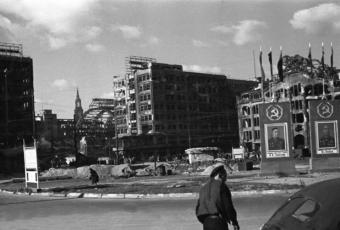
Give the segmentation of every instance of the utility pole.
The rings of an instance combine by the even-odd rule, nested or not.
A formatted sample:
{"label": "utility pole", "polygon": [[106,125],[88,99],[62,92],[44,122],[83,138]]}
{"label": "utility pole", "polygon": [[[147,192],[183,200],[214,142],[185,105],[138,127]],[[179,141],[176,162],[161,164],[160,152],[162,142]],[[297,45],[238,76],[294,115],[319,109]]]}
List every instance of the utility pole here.
{"label": "utility pole", "polygon": [[8,127],[9,123],[8,108],[8,90],[7,75],[7,71],[8,71],[6,67],[3,71],[4,75],[5,87],[5,146],[8,147]]}
{"label": "utility pole", "polygon": [[115,128],[116,142],[116,164],[119,164],[118,159],[119,161],[119,157],[118,153],[119,155],[118,146],[118,139],[117,124],[117,117],[115,112]]}

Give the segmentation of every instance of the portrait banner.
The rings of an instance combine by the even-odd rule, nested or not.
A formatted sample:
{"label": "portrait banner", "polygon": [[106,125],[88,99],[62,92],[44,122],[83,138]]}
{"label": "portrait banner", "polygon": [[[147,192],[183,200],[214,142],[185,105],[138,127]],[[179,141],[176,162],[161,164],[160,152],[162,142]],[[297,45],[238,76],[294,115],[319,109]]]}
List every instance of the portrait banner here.
{"label": "portrait banner", "polygon": [[260,112],[260,118],[261,140],[261,150],[262,156],[264,160],[269,159],[288,159],[291,155],[292,136],[290,131],[291,127],[291,119],[290,104],[287,102],[281,102],[279,103],[269,103],[261,104],[259,108]]}
{"label": "portrait banner", "polygon": [[289,147],[287,123],[273,123],[271,124],[264,124],[265,138],[266,159],[267,158],[272,158],[289,157]]}
{"label": "portrait banner", "polygon": [[335,154],[339,153],[338,136],[338,127],[336,119],[335,121],[316,121],[315,127],[316,139],[316,154]]}
{"label": "portrait banner", "polygon": [[316,158],[331,157],[339,156],[339,122],[338,122],[340,114],[340,102],[336,100],[335,101],[319,100],[309,101],[310,114],[310,118],[311,136],[310,134],[311,150],[312,156]]}

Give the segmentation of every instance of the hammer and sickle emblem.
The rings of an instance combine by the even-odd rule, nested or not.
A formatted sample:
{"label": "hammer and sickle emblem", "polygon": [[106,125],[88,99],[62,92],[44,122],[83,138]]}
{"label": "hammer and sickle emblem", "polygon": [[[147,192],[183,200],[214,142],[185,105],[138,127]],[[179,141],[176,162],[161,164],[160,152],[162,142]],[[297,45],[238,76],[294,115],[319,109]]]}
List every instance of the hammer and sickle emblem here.
{"label": "hammer and sickle emblem", "polygon": [[320,117],[325,118],[330,118],[328,117],[332,116],[333,112],[333,105],[327,102],[324,102],[320,103],[317,107],[317,112]]}
{"label": "hammer and sickle emblem", "polygon": [[269,106],[266,110],[266,113],[267,117],[271,120],[279,120],[282,116],[282,110],[283,110],[281,106],[277,105],[273,105]]}
{"label": "hammer and sickle emblem", "polygon": [[279,112],[277,108],[273,108],[270,112],[270,117],[275,118],[277,118],[279,116]]}
{"label": "hammer and sickle emblem", "polygon": [[321,109],[321,113],[325,115],[331,113],[330,108],[327,104],[326,104],[322,106]]}

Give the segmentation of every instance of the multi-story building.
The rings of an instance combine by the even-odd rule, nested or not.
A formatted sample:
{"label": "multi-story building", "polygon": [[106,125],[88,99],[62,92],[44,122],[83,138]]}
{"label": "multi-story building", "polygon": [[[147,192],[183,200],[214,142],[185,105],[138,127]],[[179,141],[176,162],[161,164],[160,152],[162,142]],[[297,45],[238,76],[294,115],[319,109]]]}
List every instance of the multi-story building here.
{"label": "multi-story building", "polygon": [[[0,166],[0,170],[13,169],[17,168],[17,165],[23,163],[22,148],[23,138],[28,144],[33,142],[34,130],[34,99],[33,76],[33,62],[31,58],[23,56],[23,52],[22,45],[16,44],[0,43],[0,131],[0,153],[2,157]],[[21,151],[13,151],[13,148],[19,148]],[[16,157],[19,159],[15,160],[11,159],[11,157]]]}
{"label": "multi-story building", "polygon": [[308,108],[308,101],[322,98],[334,100],[340,98],[340,88],[336,86],[339,79],[337,74],[339,71],[332,67],[324,66],[317,60],[313,60],[313,68],[309,68],[311,64],[309,59],[297,55],[293,57],[286,56],[282,59],[285,67],[282,81],[277,75],[273,76],[273,81],[266,81],[264,87],[264,97],[262,97],[261,87],[254,88],[241,94],[237,101],[238,114],[240,144],[244,145],[248,151],[256,151],[261,149],[260,132],[260,121],[259,104],[274,102],[289,102],[291,106],[290,110],[291,114],[292,126],[288,129],[293,135],[294,148],[298,154],[302,152],[307,156],[310,147],[309,126],[309,112],[316,108]]}
{"label": "multi-story building", "polygon": [[182,66],[152,62],[148,62],[144,67],[128,75],[127,100],[126,118],[128,125],[128,136],[122,138],[120,148],[127,154],[143,159],[156,155],[162,158],[183,153],[186,148],[202,146],[215,146],[220,147],[225,151],[230,151],[233,146],[238,145],[236,102],[236,96],[244,87],[248,89],[255,85],[253,81],[232,80],[223,75],[196,73],[183,71]]}

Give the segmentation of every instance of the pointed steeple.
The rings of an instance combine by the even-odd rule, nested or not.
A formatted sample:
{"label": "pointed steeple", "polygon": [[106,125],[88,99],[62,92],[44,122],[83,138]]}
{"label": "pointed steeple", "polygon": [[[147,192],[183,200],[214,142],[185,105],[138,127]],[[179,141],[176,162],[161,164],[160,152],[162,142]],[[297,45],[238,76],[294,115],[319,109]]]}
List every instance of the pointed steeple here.
{"label": "pointed steeple", "polygon": [[83,110],[81,104],[81,100],[79,95],[79,91],[77,87],[77,92],[75,102],[74,117],[75,120],[77,121],[81,118],[83,117]]}

